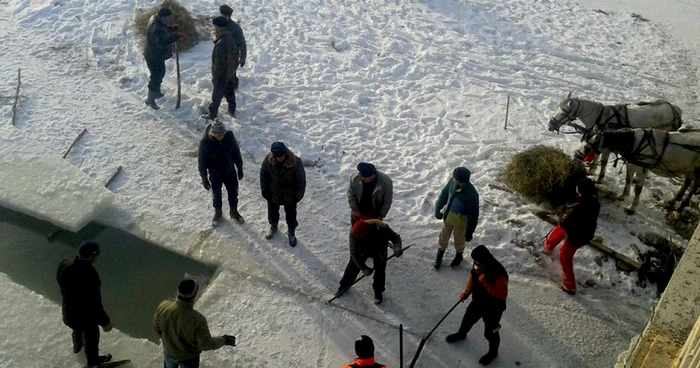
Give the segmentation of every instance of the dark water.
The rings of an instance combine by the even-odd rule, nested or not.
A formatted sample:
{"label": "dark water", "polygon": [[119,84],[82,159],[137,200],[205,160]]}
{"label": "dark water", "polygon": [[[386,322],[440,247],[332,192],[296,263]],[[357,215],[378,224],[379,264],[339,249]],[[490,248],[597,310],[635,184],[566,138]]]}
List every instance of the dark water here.
{"label": "dark water", "polygon": [[63,259],[76,256],[80,241],[91,239],[101,246],[101,254],[95,266],[101,278],[103,303],[116,328],[131,336],[158,342],[158,338],[152,327],[152,318],[159,301],[175,297],[178,284],[186,272],[204,282],[209,282],[217,266],[200,262],[142,240],[122,231],[94,223],[90,223],[78,233],[63,231],[49,241],[46,235],[57,229],[52,224],[0,207],[0,272],[7,274],[12,280],[44,296],[60,305],[61,297],[56,278],[57,266]]}

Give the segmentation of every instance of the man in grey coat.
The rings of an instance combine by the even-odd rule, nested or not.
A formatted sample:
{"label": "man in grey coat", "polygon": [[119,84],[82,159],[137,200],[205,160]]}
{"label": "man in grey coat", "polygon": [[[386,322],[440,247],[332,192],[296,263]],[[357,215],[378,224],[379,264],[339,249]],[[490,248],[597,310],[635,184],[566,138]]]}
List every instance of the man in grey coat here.
{"label": "man in grey coat", "polygon": [[351,223],[353,226],[358,219],[376,219],[383,220],[387,215],[391,207],[393,196],[393,184],[391,179],[387,175],[382,172],[378,171],[374,165],[370,163],[360,162],[357,167],[358,172],[353,175],[347,191],[348,202],[351,209]]}
{"label": "man in grey coat", "polygon": [[228,112],[231,116],[235,116],[236,105],[234,80],[236,71],[238,67],[238,49],[234,40],[231,34],[226,27],[227,23],[224,17],[220,16],[213,19],[212,23],[215,27],[215,45],[212,52],[212,81],[213,85],[212,102],[209,106],[209,118],[213,120],[217,118],[221,100],[225,97],[228,104]]}
{"label": "man in grey coat", "polygon": [[150,107],[157,110],[159,108],[154,99],[164,97],[161,88],[161,84],[166,71],[165,61],[172,57],[171,47],[176,41],[184,38],[184,34],[180,30],[180,26],[176,24],[170,24],[172,21],[172,11],[167,8],[162,8],[154,15],[149,20],[147,28],[145,45],[143,54],[150,73],[148,88],[149,90],[146,104]]}
{"label": "man in grey coat", "polygon": [[[227,5],[221,5],[219,9],[222,16],[226,18],[227,22],[228,22],[226,28],[232,35],[235,41],[238,48],[239,54],[239,61],[238,65],[242,68],[245,64],[247,55],[247,46],[245,38],[242,29],[239,24],[231,19],[233,9]],[[234,88],[237,89],[239,84],[239,78],[234,74]]]}

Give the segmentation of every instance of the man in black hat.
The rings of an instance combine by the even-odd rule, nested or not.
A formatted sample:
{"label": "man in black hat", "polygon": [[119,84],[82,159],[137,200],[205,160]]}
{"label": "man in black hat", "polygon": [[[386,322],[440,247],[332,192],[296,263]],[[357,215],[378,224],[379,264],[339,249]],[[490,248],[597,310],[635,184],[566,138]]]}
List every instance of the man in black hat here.
{"label": "man in black hat", "polygon": [[153,325],[155,330],[163,343],[164,357],[164,368],[195,368],[199,367],[201,351],[216,350],[226,345],[231,346],[236,346],[236,336],[226,335],[218,337],[212,337],[205,317],[193,308],[198,291],[198,283],[192,279],[185,279],[178,284],[178,297],[174,300],[167,300],[160,303],[154,316]]}
{"label": "man in black hat", "polygon": [[442,227],[437,244],[438,250],[433,267],[438,270],[441,266],[443,257],[451,236],[454,234],[454,246],[457,254],[449,266],[454,267],[459,266],[463,258],[463,252],[465,248],[465,242],[470,242],[477,225],[479,214],[479,197],[475,188],[470,182],[470,171],[463,167],[454,168],[452,177],[442,190],[435,207],[435,216],[438,220],[442,220]]}
{"label": "man in black hat", "polygon": [[100,335],[98,326],[102,326],[104,332],[110,332],[113,327],[109,317],[104,310],[102,303],[100,290],[101,282],[97,272],[93,265],[97,260],[100,252],[98,243],[90,241],[85,241],[80,244],[77,257],[69,258],[60,263],[57,270],[57,279],[63,300],[62,305],[63,323],[72,329],[73,352],[77,354],[84,346],[88,365],[93,366],[112,360],[111,354],[99,356],[99,339]]}
{"label": "man in black hat", "polygon": [[239,146],[233,132],[226,129],[223,123],[219,119],[205,129],[204,135],[200,142],[198,160],[198,165],[203,187],[207,190],[212,189],[213,206],[215,211],[211,226],[217,227],[222,217],[222,186],[226,187],[231,218],[241,224],[245,221],[238,211],[238,194],[239,180],[243,179],[242,159]]}
{"label": "man in black hat", "polygon": [[233,37],[226,27],[228,23],[223,16],[218,16],[211,21],[215,27],[215,45],[212,52],[212,81],[213,85],[212,102],[209,106],[209,119],[216,119],[218,115],[218,110],[222,100],[225,96],[228,104],[228,112],[231,116],[235,116],[236,105],[235,90],[235,76],[239,61],[238,56],[239,50]]}
{"label": "man in black hat", "polygon": [[297,218],[297,204],[304,198],[306,184],[305,171],[300,158],[295,155],[281,142],[274,142],[271,146],[271,151],[263,160],[260,171],[260,183],[263,198],[267,200],[268,206],[268,220],[271,227],[264,238],[271,239],[278,230],[279,214],[280,206],[284,206],[286,220],[288,227],[288,238],[290,247],[295,247],[297,243],[295,235],[295,230],[298,225]]}
{"label": "man in black hat", "polygon": [[[232,35],[237,45],[239,53],[239,66],[244,67],[246,61],[247,53],[247,46],[245,38],[242,30],[239,24],[231,19],[233,9],[227,5],[221,5],[219,9],[221,14],[228,21],[226,28]],[[234,88],[237,89],[239,85],[239,81],[238,77],[234,74]]]}
{"label": "man in black hat", "polygon": [[355,341],[355,350],[357,357],[352,364],[346,365],[342,368],[358,368],[362,367],[375,368],[386,368],[386,366],[375,362],[374,351],[374,346],[373,342],[371,338],[365,335],[361,335],[359,339]]}
{"label": "man in black hat", "polygon": [[149,90],[146,104],[150,107],[157,110],[159,107],[154,100],[164,96],[161,90],[161,84],[166,71],[165,60],[170,59],[172,55],[171,47],[176,41],[184,39],[184,35],[180,30],[179,24],[171,24],[173,19],[172,12],[169,8],[161,8],[157,13],[150,18],[147,28],[145,46],[143,54],[150,73],[150,77],[148,87]]}
{"label": "man in black hat", "polygon": [[362,219],[376,219],[383,220],[387,215],[391,207],[393,198],[393,182],[387,175],[380,171],[371,163],[362,162],[357,165],[357,171],[352,177],[347,192],[348,203],[351,209],[351,225],[354,225],[357,220]]}
{"label": "man in black hat", "polygon": [[502,315],[506,308],[506,301],[508,293],[508,275],[501,263],[497,261],[484,245],[479,245],[470,253],[474,263],[465,289],[460,295],[460,301],[464,301],[470,294],[473,298],[466,310],[458,332],[446,336],[446,342],[451,343],[466,339],[468,333],[475,323],[482,319],[484,323],[484,335],[489,343],[489,351],[478,361],[483,365],[488,365],[497,357],[500,344],[500,322]]}

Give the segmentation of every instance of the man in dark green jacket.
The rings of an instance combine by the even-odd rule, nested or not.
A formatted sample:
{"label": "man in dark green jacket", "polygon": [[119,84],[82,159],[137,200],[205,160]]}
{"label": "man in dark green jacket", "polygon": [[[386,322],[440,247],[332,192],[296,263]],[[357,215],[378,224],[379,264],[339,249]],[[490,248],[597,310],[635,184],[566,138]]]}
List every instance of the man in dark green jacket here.
{"label": "man in dark green jacket", "polygon": [[230,33],[226,28],[228,23],[222,15],[213,19],[212,23],[215,27],[216,38],[212,54],[212,81],[213,85],[212,102],[209,106],[209,119],[216,119],[218,115],[218,110],[222,100],[225,96],[228,104],[228,112],[231,116],[235,115],[236,106],[235,89],[234,80],[238,66],[238,49],[235,41]]}
{"label": "man in dark green jacket", "polygon": [[[232,35],[237,45],[239,53],[239,67],[244,67],[246,61],[247,55],[247,45],[242,29],[239,24],[231,19],[233,9],[227,5],[221,5],[219,9],[222,16],[223,16],[227,19],[228,23],[226,28]],[[239,82],[238,77],[234,75],[234,88],[238,90]]]}
{"label": "man in dark green jacket", "polygon": [[146,104],[150,107],[157,110],[159,107],[154,100],[164,96],[161,90],[161,84],[166,71],[165,60],[172,58],[171,46],[177,41],[184,38],[184,34],[180,32],[180,26],[176,24],[170,25],[172,21],[172,11],[167,8],[163,8],[150,18],[147,28],[145,46],[143,54],[150,73],[148,88],[149,90]]}
{"label": "man in dark green jacket", "polygon": [[271,152],[264,158],[260,171],[260,183],[263,198],[267,200],[268,206],[268,219],[270,228],[265,237],[270,240],[278,230],[279,214],[280,206],[284,206],[288,231],[289,246],[296,246],[295,230],[298,225],[297,218],[297,205],[304,197],[306,184],[305,171],[301,159],[295,155],[281,142],[274,142],[271,147]]}
{"label": "man in dark green jacket", "polygon": [[437,201],[435,211],[435,218],[443,220],[442,227],[438,242],[438,248],[434,268],[439,269],[441,265],[443,256],[453,232],[454,234],[454,246],[457,253],[450,266],[457,267],[461,263],[466,242],[471,241],[478,222],[479,212],[479,197],[477,191],[470,182],[470,171],[462,166],[454,169],[452,178],[443,189]]}
{"label": "man in dark green jacket", "polygon": [[389,176],[378,170],[372,163],[360,162],[357,166],[357,171],[352,177],[347,192],[348,203],[351,209],[351,226],[361,218],[368,219],[375,219],[384,220],[390,210],[393,200],[393,183]]}

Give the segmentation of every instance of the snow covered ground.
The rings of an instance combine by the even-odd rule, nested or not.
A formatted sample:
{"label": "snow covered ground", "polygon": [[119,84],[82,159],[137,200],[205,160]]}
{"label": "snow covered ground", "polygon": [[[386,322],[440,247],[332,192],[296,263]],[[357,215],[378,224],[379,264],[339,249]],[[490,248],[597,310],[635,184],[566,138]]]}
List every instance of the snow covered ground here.
{"label": "snow covered ground", "polygon": [[[248,220],[242,227],[227,222],[211,232],[210,194],[200,187],[195,155],[202,125],[197,119],[199,106],[208,103],[211,42],[203,42],[181,56],[183,107],[176,112],[174,61],[169,61],[164,87],[168,99],[156,113],[143,105],[148,73],[131,30],[133,9],[155,5],[155,1],[0,0],[0,120],[9,121],[17,67],[23,68],[22,100],[16,129],[2,124],[0,137],[21,134],[60,155],[84,126],[88,131],[66,160],[103,182],[121,165],[126,171],[110,186],[118,195],[115,207],[99,220],[204,261],[221,262],[221,271],[201,298],[199,309],[208,316],[214,333],[235,333],[241,342],[239,348],[204,354],[203,367],[339,366],[353,359],[353,340],[362,332],[374,337],[380,361],[398,367],[398,323],[408,328],[405,347],[409,361],[418,341],[454,303],[466,280],[468,266],[436,272],[430,267],[440,223],[432,218],[435,197],[455,166],[468,166],[482,199],[481,220],[472,244],[487,244],[511,273],[511,294],[503,322],[501,355],[493,366],[556,367],[609,367],[649,317],[655,292],[634,287],[636,276],[619,273],[611,262],[598,267],[594,249],[582,248],[575,262],[578,280],[595,280],[597,285],[572,298],[558,290],[527,252],[510,244],[514,238],[538,240],[548,232],[548,225],[529,214],[535,206],[524,199],[489,187],[512,153],[535,144],[550,144],[573,152],[579,139],[546,132],[546,120],[570,89],[577,96],[612,103],[665,98],[683,107],[687,122],[696,119],[698,68],[691,41],[665,23],[677,10],[700,17],[698,7],[665,7],[658,19],[645,12],[644,1],[629,0],[606,15],[595,11],[605,5],[555,1],[516,0],[328,1],[276,0],[242,1],[234,6],[249,43],[248,64],[239,71],[238,118],[230,124],[245,153],[239,212]],[[349,215],[344,192],[358,161],[370,161],[394,179],[394,205],[387,220],[413,248],[389,265],[385,304],[372,306],[370,283],[362,283],[330,307],[320,303],[335,290],[346,262]],[[1,301],[0,367],[79,366],[71,351],[68,331],[60,323],[60,308],[4,276]],[[267,226],[264,203],[259,193],[258,168],[272,141],[282,140],[295,152],[320,164],[307,170],[307,194],[299,209],[298,247],[290,249],[282,235],[268,242],[261,237]],[[649,230],[671,235],[647,188],[636,216],[626,218],[619,203],[604,203],[598,233],[608,246],[633,256],[629,243],[639,243],[631,233]],[[451,315],[426,345],[418,367],[474,366],[487,347],[478,324],[466,344],[446,345],[443,336],[457,328],[463,308]],[[101,346],[119,358],[130,357],[138,368],[159,366],[160,347],[116,332],[104,336]],[[185,2],[191,12],[215,14],[219,2],[202,0]],[[652,176],[646,185],[669,197],[674,188],[665,180]],[[623,178],[611,169],[606,187],[620,191]],[[506,94],[511,94],[509,130],[503,131]],[[633,19],[628,9],[651,19],[651,23]],[[527,224],[521,229],[508,223],[511,218]],[[547,271],[557,274],[557,261]]]}

